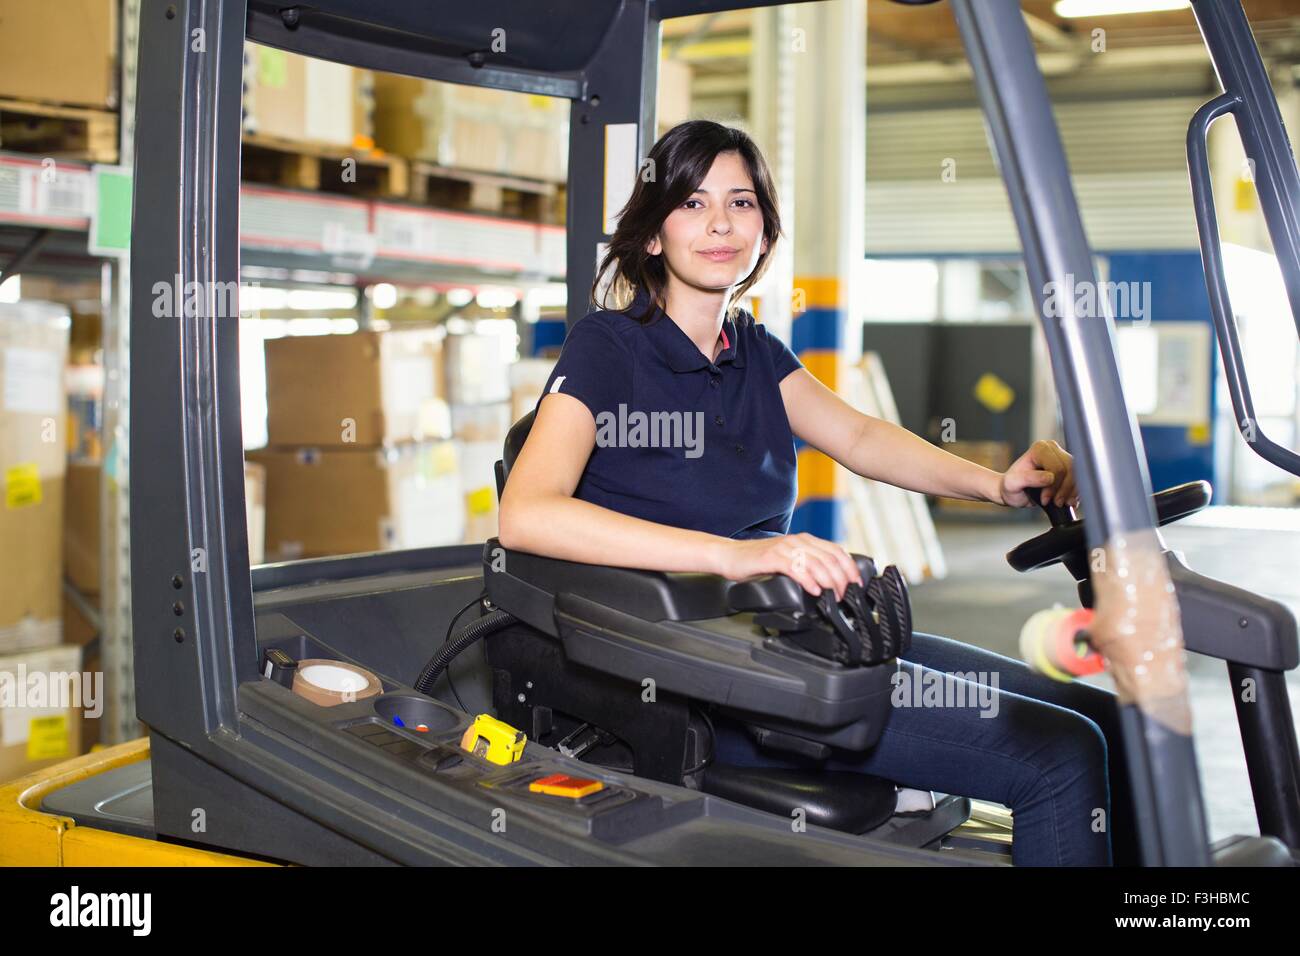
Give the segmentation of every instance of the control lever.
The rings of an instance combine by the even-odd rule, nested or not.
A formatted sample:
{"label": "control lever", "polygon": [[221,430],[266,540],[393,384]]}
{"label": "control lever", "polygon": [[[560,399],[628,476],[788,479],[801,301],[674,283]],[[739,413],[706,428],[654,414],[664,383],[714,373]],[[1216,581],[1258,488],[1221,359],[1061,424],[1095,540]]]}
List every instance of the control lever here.
{"label": "control lever", "polygon": [[802,591],[802,606],[758,613],[755,617],[755,624],[778,631],[781,637],[815,654],[851,667],[875,665],[904,653],[910,648],[912,630],[910,604],[905,581],[895,566],[891,565],[878,574],[874,574],[874,565],[867,561],[865,569],[866,588],[855,582],[849,584],[842,599],[836,602],[833,589],[825,588],[817,597]]}
{"label": "control lever", "polygon": [[1069,505],[1058,506],[1051,500],[1045,504],[1041,501],[1041,489],[1030,489],[1031,492],[1039,492],[1034,497],[1035,501],[1047,516],[1052,526],[1057,527],[1079,520],[1073,507]]}

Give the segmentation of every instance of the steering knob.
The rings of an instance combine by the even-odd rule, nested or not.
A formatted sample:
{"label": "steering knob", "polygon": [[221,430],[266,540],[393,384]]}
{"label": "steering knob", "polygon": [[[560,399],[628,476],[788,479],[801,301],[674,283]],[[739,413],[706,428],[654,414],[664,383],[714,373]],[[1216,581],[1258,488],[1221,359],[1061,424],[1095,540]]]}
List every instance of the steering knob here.
{"label": "steering knob", "polygon": [[1058,527],[1078,520],[1073,507],[1068,505],[1060,506],[1053,503],[1051,499],[1045,504],[1041,502],[1041,490],[1039,495],[1035,497],[1035,501],[1046,514],[1053,527]]}

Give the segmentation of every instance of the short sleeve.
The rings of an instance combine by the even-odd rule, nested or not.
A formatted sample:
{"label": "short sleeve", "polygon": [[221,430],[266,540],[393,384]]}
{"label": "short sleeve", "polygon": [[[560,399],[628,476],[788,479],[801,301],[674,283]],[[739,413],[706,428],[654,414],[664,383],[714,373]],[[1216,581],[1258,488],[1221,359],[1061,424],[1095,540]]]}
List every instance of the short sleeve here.
{"label": "short sleeve", "polygon": [[765,340],[771,355],[775,371],[775,376],[778,383],[791,373],[805,367],[801,361],[785,343],[765,326],[759,325],[761,335]]}
{"label": "short sleeve", "polygon": [[570,395],[583,401],[595,419],[603,411],[617,412],[619,403],[630,404],[632,370],[629,350],[614,331],[596,312],[578,321],[570,330],[564,342],[559,359],[550,374],[538,403],[548,394],[558,392]]}

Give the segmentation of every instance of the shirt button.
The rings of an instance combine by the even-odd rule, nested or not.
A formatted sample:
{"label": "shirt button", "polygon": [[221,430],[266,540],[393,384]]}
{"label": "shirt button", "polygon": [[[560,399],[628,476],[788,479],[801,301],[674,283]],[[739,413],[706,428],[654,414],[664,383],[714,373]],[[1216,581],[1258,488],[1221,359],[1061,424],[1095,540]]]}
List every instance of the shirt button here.
{"label": "shirt button", "polygon": [[715,416],[714,423],[720,426],[724,424],[724,419],[720,416]]}
{"label": "shirt button", "polygon": [[744,453],[744,446],[738,443],[735,447],[736,453]]}
{"label": "shirt button", "polygon": [[710,377],[710,384],[713,386],[719,386],[719,379],[716,377]]}

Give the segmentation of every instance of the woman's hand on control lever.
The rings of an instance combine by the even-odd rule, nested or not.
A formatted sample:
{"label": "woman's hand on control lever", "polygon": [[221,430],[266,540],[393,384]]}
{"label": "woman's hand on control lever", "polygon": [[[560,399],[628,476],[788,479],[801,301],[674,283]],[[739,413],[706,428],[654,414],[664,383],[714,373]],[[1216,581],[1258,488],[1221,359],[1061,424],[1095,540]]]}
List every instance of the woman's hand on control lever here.
{"label": "woman's hand on control lever", "polygon": [[1079,502],[1073,469],[1072,456],[1053,440],[1038,440],[1002,475],[1000,493],[1004,504],[1013,507],[1033,507],[1036,503],[1077,506]]}
{"label": "woman's hand on control lever", "polygon": [[833,589],[837,601],[842,599],[849,583],[865,584],[856,563],[844,548],[836,544],[805,533],[753,539],[721,539],[717,573],[731,580],[742,580],[762,574],[784,574],[793,578],[811,594],[818,595],[824,587]]}

